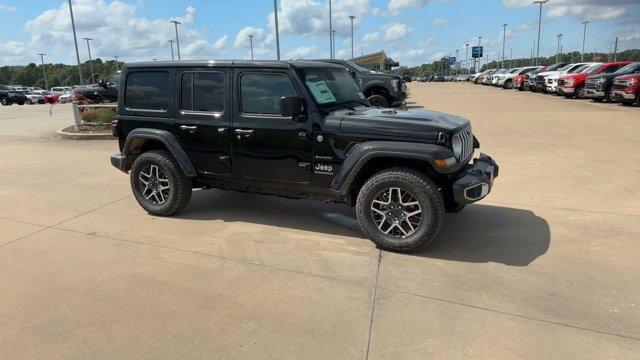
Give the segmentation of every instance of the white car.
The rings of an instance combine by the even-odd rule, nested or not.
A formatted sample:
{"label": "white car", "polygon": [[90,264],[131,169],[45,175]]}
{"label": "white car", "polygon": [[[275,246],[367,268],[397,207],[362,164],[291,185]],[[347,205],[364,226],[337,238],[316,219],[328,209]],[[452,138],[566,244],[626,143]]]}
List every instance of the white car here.
{"label": "white car", "polygon": [[547,92],[552,93],[556,93],[557,89],[558,81],[561,76],[565,74],[581,72],[583,70],[592,65],[599,64],[596,62],[583,62],[581,63],[576,63],[568,65],[560,70],[551,72],[545,78],[545,84]]}
{"label": "white car", "polygon": [[530,72],[542,68],[539,66],[530,66],[517,68],[512,69],[505,73],[498,76],[497,86],[500,86],[506,89],[512,89],[514,85],[514,81],[516,76],[525,74]]}
{"label": "white car", "polygon": [[67,93],[62,94],[58,99],[60,103],[67,103],[72,101],[73,99],[73,95],[71,92],[67,92]]}
{"label": "white car", "polygon": [[63,94],[68,92],[72,90],[71,89],[70,87],[66,87],[61,86],[57,87],[52,87],[50,91],[56,94]]}
{"label": "white car", "polygon": [[39,94],[35,93],[26,93],[25,95],[27,98],[27,104],[44,104],[45,102],[45,100],[43,96]]}

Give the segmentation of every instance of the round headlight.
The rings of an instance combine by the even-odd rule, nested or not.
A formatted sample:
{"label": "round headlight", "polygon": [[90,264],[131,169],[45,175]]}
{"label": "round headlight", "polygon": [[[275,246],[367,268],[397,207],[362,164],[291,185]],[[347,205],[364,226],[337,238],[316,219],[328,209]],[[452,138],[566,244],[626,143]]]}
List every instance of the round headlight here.
{"label": "round headlight", "polygon": [[452,147],[454,154],[455,158],[459,160],[462,154],[462,142],[459,136],[455,136],[452,141]]}

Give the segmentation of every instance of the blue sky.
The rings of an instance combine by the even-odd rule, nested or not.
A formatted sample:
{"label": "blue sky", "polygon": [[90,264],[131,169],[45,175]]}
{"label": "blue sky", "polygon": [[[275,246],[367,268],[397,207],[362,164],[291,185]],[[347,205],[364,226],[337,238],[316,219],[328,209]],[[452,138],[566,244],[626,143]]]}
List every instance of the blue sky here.
{"label": "blue sky", "polygon": [[[168,21],[175,18],[183,22],[180,29],[182,59],[230,59],[249,57],[248,33],[254,35],[255,58],[270,59],[275,58],[275,44],[273,32],[273,0],[199,0],[152,1],[148,0],[73,0],[78,38],[92,37],[92,57],[110,58],[115,54],[125,61],[171,59],[169,40],[174,38],[173,25]],[[463,58],[465,43],[476,44],[476,36],[482,36],[486,54],[495,59],[502,48],[501,24],[507,23],[507,56],[513,47],[513,57],[528,57],[537,35],[538,8],[527,0],[333,0],[337,55],[341,58],[351,57],[349,15],[355,15],[355,55],[383,49],[401,64],[410,66],[432,61],[459,49]],[[608,51],[615,37],[620,36],[620,49],[640,47],[640,0],[550,0],[543,12],[541,55],[550,55],[556,52],[556,34],[563,33],[563,51],[580,50],[582,42],[582,20],[590,20],[587,30],[587,50]],[[24,64],[38,61],[37,53],[44,52],[48,62],[75,63],[75,56],[68,9],[65,0],[48,0],[32,1],[0,0],[0,33],[4,34],[0,49],[0,65]],[[319,58],[329,56],[328,23],[328,0],[278,0],[281,37],[281,53],[283,58]],[[80,42],[80,54],[83,61],[87,59],[86,43]]]}

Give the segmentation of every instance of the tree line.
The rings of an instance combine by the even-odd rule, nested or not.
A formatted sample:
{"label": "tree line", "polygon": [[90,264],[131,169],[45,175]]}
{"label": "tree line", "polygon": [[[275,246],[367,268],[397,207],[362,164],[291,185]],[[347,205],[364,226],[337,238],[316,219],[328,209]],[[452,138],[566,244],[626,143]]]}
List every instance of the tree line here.
{"label": "tree line", "polygon": [[[7,85],[14,85],[31,86],[45,88],[42,65],[33,63],[29,63],[31,64],[18,66],[4,66],[0,67],[0,84]],[[49,89],[56,86],[70,86],[80,84],[78,69],[78,65],[68,65],[59,63],[57,64],[45,64],[45,68],[47,77],[47,85]],[[84,62],[81,66],[84,84],[96,83],[100,80],[105,78],[116,71],[116,60],[103,61],[99,58],[90,61]],[[91,64],[92,62],[94,73],[94,80],[91,79]],[[124,63],[118,61],[117,68],[121,69]]]}
{"label": "tree line", "polygon": [[[394,72],[400,75],[407,75],[414,76],[429,75],[446,71],[446,61],[434,61],[434,62],[413,67],[400,67]],[[617,61],[640,61],[640,49],[633,49],[620,52],[617,55]],[[613,54],[592,52],[590,53],[585,53],[584,62],[597,61],[602,62],[613,61]],[[511,60],[507,58],[505,60],[505,67],[515,67],[532,66],[532,58],[521,58]],[[559,58],[559,62],[579,62],[582,54],[578,51],[561,54]],[[497,59],[486,63],[486,56],[482,61],[481,71],[489,69],[501,68],[501,61]],[[540,58],[540,63],[548,65],[556,63],[556,55]],[[459,69],[457,73],[464,73],[465,69]],[[469,58],[470,65],[473,66],[473,59]],[[457,71],[449,70],[450,75]]]}

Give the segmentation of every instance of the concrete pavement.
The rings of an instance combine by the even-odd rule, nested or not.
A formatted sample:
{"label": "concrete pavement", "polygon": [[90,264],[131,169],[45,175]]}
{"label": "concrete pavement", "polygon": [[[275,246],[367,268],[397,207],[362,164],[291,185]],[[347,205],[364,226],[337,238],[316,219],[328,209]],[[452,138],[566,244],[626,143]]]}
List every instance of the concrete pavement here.
{"label": "concrete pavement", "polygon": [[0,357],[15,359],[114,359],[209,358],[232,359],[294,358],[315,359],[536,358],[633,359],[640,353],[640,249],[639,144],[640,109],[462,84],[412,83],[410,104],[470,117],[482,146],[502,167],[491,196],[457,214],[446,215],[446,224],[436,244],[419,254],[407,255],[380,252],[356,229],[349,207],[212,190],[196,192],[184,212],[172,219],[147,216],[132,198],[127,177],[111,167],[107,157],[117,149],[114,141],[70,141],[53,138],[55,130],[73,122],[69,105],[55,106],[50,117],[48,106],[0,107],[0,316]]}

